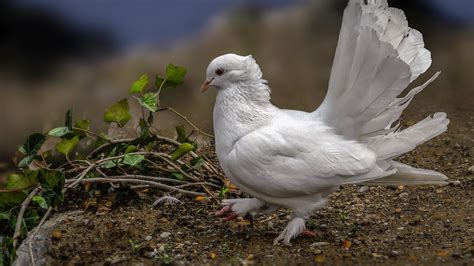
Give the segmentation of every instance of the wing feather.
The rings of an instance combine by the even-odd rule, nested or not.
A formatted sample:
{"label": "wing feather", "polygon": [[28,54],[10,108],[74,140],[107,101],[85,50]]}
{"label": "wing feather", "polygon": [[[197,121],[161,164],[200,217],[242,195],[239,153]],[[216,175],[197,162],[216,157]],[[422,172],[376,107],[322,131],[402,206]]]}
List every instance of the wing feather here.
{"label": "wing feather", "polygon": [[330,132],[322,123],[303,121],[284,122],[280,121],[252,132],[237,141],[227,158],[226,164],[230,172],[239,178],[239,182],[248,187],[258,187],[262,189],[262,193],[278,197],[282,197],[307,193],[312,193],[348,182],[351,179],[369,172],[374,168],[376,160],[375,153],[357,142],[344,139]]}

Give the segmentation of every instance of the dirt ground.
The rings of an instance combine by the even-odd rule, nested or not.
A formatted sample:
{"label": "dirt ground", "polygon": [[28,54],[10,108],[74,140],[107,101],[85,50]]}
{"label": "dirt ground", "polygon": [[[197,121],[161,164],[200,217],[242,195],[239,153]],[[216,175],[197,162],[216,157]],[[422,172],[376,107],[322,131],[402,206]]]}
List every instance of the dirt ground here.
{"label": "dirt ground", "polygon": [[410,109],[403,120],[408,125],[421,119],[434,110],[447,110],[451,119],[449,131],[401,158],[402,161],[416,166],[439,170],[450,177],[451,184],[444,186],[390,187],[374,187],[346,186],[332,196],[328,206],[316,212],[307,223],[307,227],[315,233],[316,237],[300,237],[294,240],[291,246],[273,245],[272,241],[285,226],[289,217],[288,210],[280,210],[275,214],[257,217],[252,221],[240,219],[226,223],[212,214],[219,208],[218,200],[211,198],[202,200],[176,195],[183,203],[165,204],[154,208],[150,206],[161,193],[141,191],[137,193],[130,191],[108,194],[75,193],[67,198],[64,210],[84,210],[77,215],[70,216],[54,227],[53,237],[48,248],[48,261],[52,264],[109,264],[134,265],[167,264],[240,264],[275,265],[298,264],[302,265],[323,263],[332,264],[380,264],[413,265],[441,264],[472,265],[474,260],[474,169],[468,169],[474,165],[474,113],[470,107],[457,106],[446,109],[431,106],[424,109]]}

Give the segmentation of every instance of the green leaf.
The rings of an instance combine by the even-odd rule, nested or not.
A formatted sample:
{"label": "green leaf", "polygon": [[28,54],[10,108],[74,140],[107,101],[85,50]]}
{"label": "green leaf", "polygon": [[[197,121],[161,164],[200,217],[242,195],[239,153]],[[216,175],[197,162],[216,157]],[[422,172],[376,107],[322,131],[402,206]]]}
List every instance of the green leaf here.
{"label": "green leaf", "polygon": [[123,164],[132,166],[136,166],[140,164],[144,159],[145,161],[145,156],[141,154],[126,154],[123,159]]}
{"label": "green leaf", "polygon": [[133,83],[130,90],[131,93],[142,93],[144,88],[149,84],[149,80],[147,75],[145,74],[144,74],[140,76],[140,78]]}
{"label": "green leaf", "polygon": [[139,104],[147,109],[152,112],[156,112],[158,108],[157,105],[157,99],[158,93],[147,93],[143,95],[143,98],[141,98],[135,97],[139,103]]}
{"label": "green leaf", "polygon": [[109,160],[111,161],[107,161],[100,167],[107,169],[113,168],[117,166],[117,162],[113,160]]}
{"label": "green leaf", "polygon": [[146,122],[143,118],[140,118],[139,124],[140,128],[140,137],[143,137],[148,135],[149,134],[150,124]]}
{"label": "green leaf", "polygon": [[67,134],[72,133],[72,132],[68,127],[64,126],[65,127],[59,127],[52,129],[48,132],[48,135],[54,137],[58,137],[60,138],[66,135]]}
{"label": "green leaf", "polygon": [[124,99],[106,109],[104,116],[104,121],[109,123],[111,122],[115,122],[120,126],[118,127],[122,127],[131,119],[131,115],[129,111],[129,105],[127,99]]}
{"label": "green leaf", "polygon": [[183,174],[179,173],[178,173],[174,172],[176,173],[171,173],[172,176],[177,179],[183,181],[185,181],[186,178]]}
{"label": "green leaf", "polygon": [[12,174],[8,177],[6,187],[7,190],[21,190],[19,191],[4,192],[0,193],[0,206],[5,205],[14,204],[18,204],[22,202],[28,195],[27,190],[37,183],[37,179],[38,171],[33,171],[28,170],[21,174]]}
{"label": "green leaf", "polygon": [[177,139],[175,139],[179,142],[183,142],[186,141],[187,138],[185,130],[185,126],[183,125],[179,125],[181,126],[177,126],[176,129],[177,135]]}
{"label": "green leaf", "polygon": [[25,157],[18,163],[18,167],[23,168],[27,168],[36,156],[37,155],[29,155]]}
{"label": "green leaf", "polygon": [[37,212],[33,210],[28,210],[25,212],[24,219],[24,225],[26,225],[26,228],[24,229],[28,230],[32,229],[36,224],[39,219],[39,216]]}
{"label": "green leaf", "polygon": [[163,87],[174,87],[174,88],[184,83],[184,75],[185,77],[187,71],[186,68],[173,65],[174,64],[169,64],[166,68],[166,74],[165,78],[163,78],[158,75],[157,74],[155,83],[157,87],[161,87],[163,83]]}
{"label": "green leaf", "polygon": [[48,206],[45,199],[41,196],[34,196],[32,199],[34,202],[38,204],[41,208],[46,209],[48,208]]}
{"label": "green leaf", "polygon": [[201,156],[197,156],[199,157],[196,157],[191,160],[191,164],[193,168],[197,168],[203,165],[205,162],[204,158]]}
{"label": "green leaf", "polygon": [[65,126],[71,131],[72,131],[72,111],[70,110],[68,110],[66,114]]}
{"label": "green leaf", "polygon": [[7,190],[17,190],[26,189],[31,187],[35,184],[37,183],[37,172],[35,171],[25,171],[25,173],[23,174],[12,174],[8,176],[6,187]]}
{"label": "green leaf", "polygon": [[34,133],[28,137],[26,143],[19,148],[20,152],[26,155],[36,155],[36,154],[39,150],[44,142],[46,138],[43,134],[39,133]]}
{"label": "green leaf", "polygon": [[71,151],[75,148],[79,141],[79,136],[74,136],[73,138],[69,139],[64,139],[56,145],[56,149],[61,153],[67,156]]}
{"label": "green leaf", "polygon": [[0,220],[9,220],[11,216],[12,215],[8,212],[6,211],[4,212],[0,212]]}
{"label": "green leaf", "polygon": [[138,151],[138,148],[134,145],[131,145],[127,146],[127,147],[124,153],[125,153],[125,154],[134,152]]}
{"label": "green leaf", "polygon": [[25,198],[29,195],[23,191],[15,191],[13,192],[4,192],[0,193],[0,206],[11,205],[17,205],[23,202]]}
{"label": "green leaf", "polygon": [[102,132],[99,135],[99,137],[96,142],[95,144],[97,147],[102,145],[106,143],[111,140],[112,140],[109,136]]}
{"label": "green leaf", "polygon": [[176,150],[172,152],[171,157],[172,160],[175,161],[179,159],[188,153],[195,150],[195,146],[189,143],[182,143]]}
{"label": "green leaf", "polygon": [[64,173],[60,171],[52,170],[40,169],[39,172],[38,178],[41,184],[46,187],[59,191],[63,188],[65,181],[65,175]]}
{"label": "green leaf", "polygon": [[77,128],[79,128],[85,130],[89,130],[90,128],[90,121],[86,119],[80,119],[76,121],[75,126]]}

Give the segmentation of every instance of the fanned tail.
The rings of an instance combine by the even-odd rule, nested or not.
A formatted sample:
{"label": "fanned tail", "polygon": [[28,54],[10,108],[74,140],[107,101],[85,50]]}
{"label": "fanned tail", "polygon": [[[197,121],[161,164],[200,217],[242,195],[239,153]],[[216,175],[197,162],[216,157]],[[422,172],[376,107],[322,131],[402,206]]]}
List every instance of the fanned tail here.
{"label": "fanned tail", "polygon": [[[422,34],[417,30],[410,28],[402,10],[389,7],[386,0],[350,0],[345,11],[337,48],[330,79],[328,92],[323,102],[313,115],[335,129],[338,134],[363,142],[377,153],[377,163],[386,173],[379,176],[378,183],[393,184],[397,181],[420,184],[445,182],[446,176],[434,171],[419,169],[392,162],[393,158],[412,150],[418,145],[446,131],[449,121],[444,113],[437,113],[404,130],[399,130],[398,121],[403,111],[410,103],[415,95],[421,91],[438,77],[439,72],[422,85],[411,89],[404,97],[399,97],[412,81],[427,70],[431,64],[431,54],[424,46]],[[383,177],[387,172],[395,170],[397,174]],[[400,176],[407,176],[409,182]],[[376,179],[369,182],[376,183]]]}

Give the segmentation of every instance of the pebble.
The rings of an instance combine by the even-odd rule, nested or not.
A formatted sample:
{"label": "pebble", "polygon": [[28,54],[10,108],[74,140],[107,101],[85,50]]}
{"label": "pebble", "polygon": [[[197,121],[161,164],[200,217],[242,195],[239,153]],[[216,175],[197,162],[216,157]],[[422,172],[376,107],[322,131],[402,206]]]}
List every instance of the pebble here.
{"label": "pebble", "polygon": [[169,232],[162,232],[160,235],[161,238],[167,238],[172,234]]}
{"label": "pebble", "polygon": [[323,252],[319,249],[314,249],[313,252],[313,254],[318,255],[322,253]]}
{"label": "pebble", "polygon": [[150,241],[152,238],[152,236],[151,235],[147,235],[145,238],[146,241]]}
{"label": "pebble", "polygon": [[458,186],[462,183],[458,180],[453,180],[455,181],[450,181],[449,183],[455,186]]}
{"label": "pebble", "polygon": [[327,242],[314,242],[316,243],[312,243],[311,246],[312,247],[317,247],[329,245],[329,243]]}
{"label": "pebble", "polygon": [[60,240],[62,237],[62,232],[59,230],[54,230],[52,233],[52,239],[55,240]]}
{"label": "pebble", "polygon": [[471,165],[468,169],[468,172],[472,174],[474,173],[474,164],[472,167]]}
{"label": "pebble", "polygon": [[367,191],[369,188],[368,186],[361,186],[358,190],[358,192],[362,193]]}

